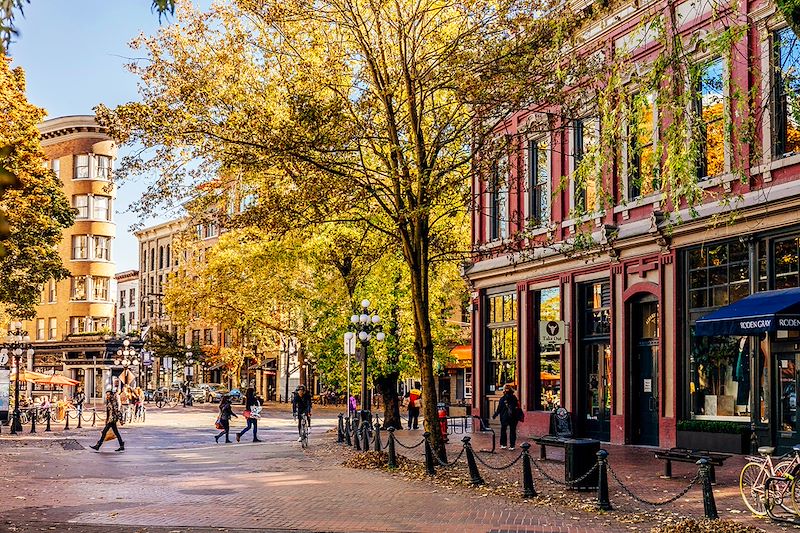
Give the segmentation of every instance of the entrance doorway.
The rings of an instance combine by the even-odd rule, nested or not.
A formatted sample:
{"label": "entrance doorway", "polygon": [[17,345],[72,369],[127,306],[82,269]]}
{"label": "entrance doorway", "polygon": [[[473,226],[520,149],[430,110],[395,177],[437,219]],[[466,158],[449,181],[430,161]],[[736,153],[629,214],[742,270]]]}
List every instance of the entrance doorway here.
{"label": "entrance doorway", "polygon": [[631,336],[629,345],[631,374],[630,390],[631,422],[631,443],[657,446],[659,442],[659,400],[658,375],[659,323],[658,300],[653,296],[648,295],[633,302],[629,308],[631,320]]}
{"label": "entrance doorway", "polygon": [[584,436],[604,441],[610,441],[610,419],[612,395],[611,378],[612,360],[610,346],[610,283],[606,280],[581,285],[579,291],[579,303],[582,320],[579,335],[577,398],[577,419],[581,432]]}
{"label": "entrance doorway", "polygon": [[776,381],[775,385],[777,398],[775,405],[776,409],[777,446],[781,449],[788,449],[799,441],[800,435],[800,424],[798,424],[797,393],[800,388],[800,352],[796,351],[797,344],[792,342],[779,342],[773,342],[773,349],[777,352],[775,356],[777,366],[775,374]]}

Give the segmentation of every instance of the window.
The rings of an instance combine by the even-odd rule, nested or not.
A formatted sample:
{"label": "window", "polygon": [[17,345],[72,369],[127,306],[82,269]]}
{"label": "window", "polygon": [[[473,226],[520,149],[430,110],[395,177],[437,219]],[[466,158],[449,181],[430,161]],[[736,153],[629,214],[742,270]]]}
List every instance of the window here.
{"label": "window", "polygon": [[628,198],[632,199],[654,193],[660,186],[658,175],[659,168],[656,163],[655,142],[655,122],[656,118],[653,95],[634,95],[631,102],[628,125],[628,147],[629,151],[628,172]]}
{"label": "window", "polygon": [[102,155],[95,155],[94,158],[96,162],[95,175],[96,179],[102,179],[107,180],[111,178],[111,157]]}
{"label": "window", "polygon": [[528,214],[530,222],[536,225],[543,225],[550,221],[550,181],[549,158],[549,147],[546,139],[528,141],[528,175],[529,179],[528,188]]}
{"label": "window", "polygon": [[45,340],[45,318],[36,318],[36,340]]}
{"label": "window", "polygon": [[690,379],[688,389],[690,410],[693,418],[708,418],[741,416],[742,420],[750,418],[750,365],[751,351],[746,338],[728,337],[702,337],[694,335],[694,321],[714,309],[734,302],[748,295],[750,282],[749,253],[747,245],[737,240],[693,249],[686,252],[686,263],[688,298],[689,337],[688,364]]}
{"label": "window", "polygon": [[76,235],[72,237],[72,259],[75,260],[84,259],[88,259],[88,236],[84,235]]}
{"label": "window", "polygon": [[151,249],[150,252],[150,270],[155,270],[155,249]]}
{"label": "window", "polygon": [[129,319],[129,324],[130,328],[134,328],[136,325],[135,314],[136,313],[132,311],[128,313]]}
{"label": "window", "polygon": [[213,344],[212,330],[210,329],[205,329],[204,332],[204,344]]}
{"label": "window", "polygon": [[790,153],[800,152],[800,124],[798,120],[800,116],[800,70],[800,50],[795,34],[789,27],[774,33],[774,78],[773,82],[774,100],[774,153],[778,156]]}
{"label": "window", "polygon": [[92,237],[94,253],[94,258],[100,260],[104,260],[109,261],[111,257],[110,250],[110,244],[111,238],[106,236],[94,236]]}
{"label": "window", "polygon": [[204,236],[204,228],[202,224],[198,224],[197,226],[196,224],[196,235],[198,239],[202,239]]}
{"label": "window", "polygon": [[534,326],[538,345],[538,371],[538,387],[534,390],[539,396],[534,403],[541,409],[551,411],[562,405],[560,396],[561,388],[560,349],[559,345],[538,343],[538,333],[540,324],[560,320],[561,315],[560,302],[561,304],[560,290],[557,286],[537,291],[534,297],[538,319]]}
{"label": "window", "polygon": [[[775,243],[775,288],[779,289],[792,288],[800,286],[800,238],[795,237],[787,239],[777,240]],[[766,271],[764,276],[766,279]]]}
{"label": "window", "polygon": [[196,346],[200,344],[200,330],[192,330],[192,332],[191,336],[192,342],[191,341],[192,346]]}
{"label": "window", "polygon": [[509,190],[506,181],[502,176],[503,170],[507,170],[507,162],[505,159],[494,166],[492,179],[489,185],[489,197],[490,223],[489,234],[490,240],[504,239],[508,236],[507,231],[507,218]]}
{"label": "window", "polygon": [[74,179],[89,179],[89,161],[90,159],[88,154],[81,154],[75,156],[75,164]]}
{"label": "window", "polygon": [[60,178],[60,161],[59,159],[55,159],[50,163],[53,163],[51,167],[57,177]]}
{"label": "window", "polygon": [[147,251],[145,247],[143,246],[141,251],[142,263],[142,271],[146,271],[147,269]]}
{"label": "window", "polygon": [[515,291],[506,293],[487,296],[486,304],[487,317],[486,324],[487,360],[486,387],[487,393],[499,393],[506,383],[516,383],[517,353],[517,296]]}
{"label": "window", "polygon": [[73,207],[77,210],[76,219],[87,219],[89,216],[89,195],[73,195]]}
{"label": "window", "polygon": [[126,304],[126,293],[125,289],[120,291],[119,300],[119,307],[124,308]]}
{"label": "window", "polygon": [[583,168],[580,163],[596,150],[598,142],[598,120],[591,118],[586,118],[573,121],[573,169],[574,207],[577,213],[582,214],[592,212],[596,209],[597,201],[597,183],[594,169],[589,169],[585,164]]}
{"label": "window", "polygon": [[124,333],[125,331],[126,333],[126,317],[125,313],[120,313],[119,316],[119,331]]}
{"label": "window", "polygon": [[136,289],[132,287],[129,291],[129,304],[132,308],[135,304],[135,299]]}
{"label": "window", "polygon": [[97,301],[108,301],[109,297],[109,290],[110,278],[106,277],[93,277],[93,299]]}
{"label": "window", "polygon": [[159,250],[159,269],[163,269],[164,267],[164,247],[160,245]]}
{"label": "window", "polygon": [[99,196],[95,195],[93,198],[93,219],[98,220],[110,220],[110,197],[104,196]]}
{"label": "window", "polygon": [[53,340],[57,338],[57,318],[52,317],[48,319],[49,332],[48,330],[48,340]]}
{"label": "window", "polygon": [[50,279],[48,283],[48,303],[56,303],[57,295],[57,284],[55,279]]}
{"label": "window", "polygon": [[695,89],[695,113],[699,120],[699,139],[698,178],[702,179],[721,174],[724,170],[724,102],[723,63],[722,59],[718,58],[703,65],[696,74]]}
{"label": "window", "polygon": [[170,265],[170,245],[167,245],[166,248],[166,253],[165,264],[168,269]]}
{"label": "window", "polygon": [[70,317],[70,334],[82,333],[87,331],[87,322],[86,317],[72,316],[74,317]]}

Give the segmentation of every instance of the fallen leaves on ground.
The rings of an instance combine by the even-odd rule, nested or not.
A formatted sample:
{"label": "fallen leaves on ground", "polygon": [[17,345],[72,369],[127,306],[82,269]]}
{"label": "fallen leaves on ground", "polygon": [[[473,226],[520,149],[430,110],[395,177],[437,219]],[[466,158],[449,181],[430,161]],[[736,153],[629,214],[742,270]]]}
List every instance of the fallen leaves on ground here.
{"label": "fallen leaves on ground", "polygon": [[657,526],[651,529],[651,533],[760,533],[764,530],[752,526],[729,520],[703,520],[687,519],[676,523]]}

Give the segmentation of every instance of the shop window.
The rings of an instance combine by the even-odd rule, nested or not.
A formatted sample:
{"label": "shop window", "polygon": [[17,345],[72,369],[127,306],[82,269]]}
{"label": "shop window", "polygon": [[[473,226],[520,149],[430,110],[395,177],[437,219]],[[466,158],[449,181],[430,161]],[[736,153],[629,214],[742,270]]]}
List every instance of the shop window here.
{"label": "shop window", "polygon": [[607,282],[597,282],[589,285],[584,292],[584,337],[606,337],[610,335],[611,328],[610,307],[610,284]]}
{"label": "shop window", "polygon": [[724,170],[724,123],[725,119],[723,74],[724,66],[721,57],[702,65],[695,74],[694,86],[695,90],[695,98],[694,105],[699,127],[698,179],[703,179],[721,174]]}
{"label": "shop window", "polygon": [[501,391],[504,385],[509,383],[516,384],[517,354],[517,300],[516,291],[502,294],[487,296],[487,351],[487,372],[486,381],[487,393],[493,393]]}
{"label": "shop window", "polygon": [[634,95],[630,107],[628,126],[628,151],[629,155],[628,170],[628,198],[631,199],[652,194],[660,188],[655,148],[655,110],[654,99],[652,95]]}
{"label": "shop window", "polygon": [[774,264],[775,274],[775,289],[791,288],[800,286],[800,265],[798,249],[800,245],[800,238],[794,238],[786,239],[775,241],[775,260]]}
{"label": "shop window", "polygon": [[[538,372],[538,385],[535,390],[539,397],[537,403],[539,409],[551,411],[561,406],[561,371],[560,346],[553,344],[545,344],[538,342],[538,365],[534,365]],[[537,321],[533,327],[538,341],[540,324],[560,320],[561,316],[560,307],[561,302],[560,291],[559,287],[555,287],[540,290],[535,293],[535,299],[537,310]]]}
{"label": "shop window", "polygon": [[549,147],[546,139],[528,141],[528,213],[529,223],[536,226],[546,225],[550,219],[550,181],[549,158]]}
{"label": "shop window", "polygon": [[749,419],[751,406],[750,393],[750,356],[749,337],[716,337],[694,336],[693,321],[715,309],[733,302],[749,295],[750,272],[748,246],[737,240],[694,249],[687,252],[688,309],[690,322],[689,335],[689,404],[692,417],[697,418],[744,420]]}
{"label": "shop window", "polygon": [[800,124],[797,119],[800,115],[800,73],[800,49],[796,35],[789,27],[774,33],[774,65],[773,94],[774,154],[778,156],[800,152]]}

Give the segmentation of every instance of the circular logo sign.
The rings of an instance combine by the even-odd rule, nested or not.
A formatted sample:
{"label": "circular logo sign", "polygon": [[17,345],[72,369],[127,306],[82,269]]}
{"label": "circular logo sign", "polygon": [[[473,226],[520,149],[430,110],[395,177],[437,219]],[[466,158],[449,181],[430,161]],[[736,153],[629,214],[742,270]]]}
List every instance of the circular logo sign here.
{"label": "circular logo sign", "polygon": [[547,330],[547,333],[552,336],[556,336],[559,334],[560,326],[558,322],[554,321],[549,321],[546,326]]}
{"label": "circular logo sign", "polygon": [[5,366],[8,362],[8,355],[3,353],[0,353],[0,366]]}

